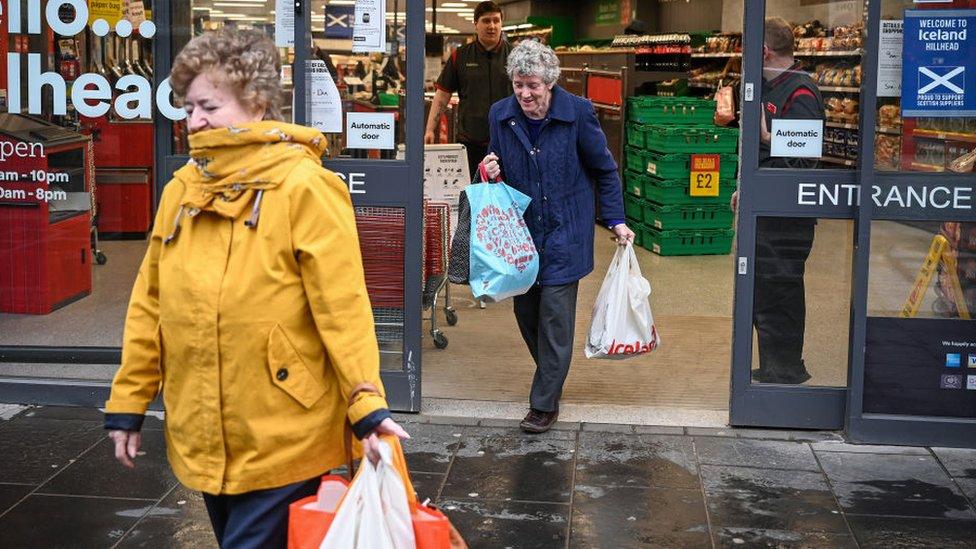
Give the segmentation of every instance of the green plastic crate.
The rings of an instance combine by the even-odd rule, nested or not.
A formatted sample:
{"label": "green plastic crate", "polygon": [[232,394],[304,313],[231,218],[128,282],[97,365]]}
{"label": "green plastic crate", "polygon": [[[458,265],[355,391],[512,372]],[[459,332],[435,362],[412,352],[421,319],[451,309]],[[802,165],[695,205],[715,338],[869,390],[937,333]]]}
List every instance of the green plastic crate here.
{"label": "green plastic crate", "polygon": [[629,145],[625,147],[625,168],[631,171],[643,173],[646,171],[647,167],[646,161],[648,152],[636,147],[630,146]]}
{"label": "green plastic crate", "polygon": [[645,126],[645,148],[654,151],[668,153],[736,153],[738,142],[738,129],[715,126],[688,126],[653,124]]}
{"label": "green plastic crate", "polygon": [[634,240],[634,246],[638,246],[638,247],[642,246],[643,242],[643,237],[642,239],[643,232],[639,229],[639,225],[633,224],[628,223],[629,228],[635,233]]}
{"label": "green plastic crate", "polygon": [[642,224],[640,228],[642,243],[642,247],[662,256],[715,255],[726,255],[731,252],[734,230],[728,229],[659,230]]}
{"label": "green plastic crate", "polygon": [[643,221],[643,211],[645,203],[643,199],[627,194],[624,197],[624,205],[626,217],[633,219],[639,222]]}
{"label": "green plastic crate", "polygon": [[[665,153],[646,151],[640,157],[646,168],[641,170],[662,179],[683,179],[687,180],[690,176],[691,163],[690,154],[684,153]],[[738,165],[738,155],[725,153],[720,155],[720,180],[735,179]]]}
{"label": "green plastic crate", "polygon": [[625,170],[624,175],[624,185],[625,191],[631,195],[638,197],[644,197],[645,187],[648,183],[650,177],[642,173],[629,170]]}
{"label": "green plastic crate", "polygon": [[642,124],[660,123],[693,125],[700,124],[712,124],[716,107],[716,101],[690,97],[642,96],[635,96],[627,98],[627,121]]}
{"label": "green plastic crate", "polygon": [[644,200],[642,220],[645,224],[661,230],[728,228],[733,224],[733,213],[728,204],[690,205],[686,204],[676,204],[664,205]]}
{"label": "green plastic crate", "polygon": [[645,148],[646,139],[645,137],[646,133],[645,125],[635,123],[628,123],[626,126],[627,145],[641,149]]}
{"label": "green plastic crate", "polygon": [[661,204],[687,204],[700,205],[723,204],[727,206],[736,187],[736,179],[720,180],[719,185],[719,196],[690,196],[690,183],[688,178],[664,180],[654,177],[644,175],[643,179],[632,179],[634,185],[639,181],[643,184],[639,194],[632,192],[630,188],[631,182],[627,186],[627,190],[647,200]]}

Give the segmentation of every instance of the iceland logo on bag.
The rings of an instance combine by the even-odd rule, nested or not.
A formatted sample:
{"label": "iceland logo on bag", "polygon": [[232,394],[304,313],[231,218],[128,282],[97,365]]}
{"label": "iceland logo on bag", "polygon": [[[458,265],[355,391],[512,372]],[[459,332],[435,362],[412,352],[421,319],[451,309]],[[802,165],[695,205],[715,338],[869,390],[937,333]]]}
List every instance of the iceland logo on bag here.
{"label": "iceland logo on bag", "polygon": [[493,204],[489,204],[477,213],[475,237],[483,245],[485,249],[515,268],[520,272],[524,271],[535,256],[535,247],[530,235],[527,231],[514,229],[524,229],[526,225],[523,218],[513,206],[503,210]]}

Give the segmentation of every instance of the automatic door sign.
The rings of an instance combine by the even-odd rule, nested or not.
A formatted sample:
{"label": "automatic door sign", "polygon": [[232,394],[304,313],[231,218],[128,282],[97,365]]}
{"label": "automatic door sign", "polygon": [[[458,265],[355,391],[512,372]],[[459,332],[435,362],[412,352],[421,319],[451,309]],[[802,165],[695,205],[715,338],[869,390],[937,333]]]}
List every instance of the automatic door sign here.
{"label": "automatic door sign", "polygon": [[976,116],[976,63],[972,62],[976,54],[976,10],[906,10],[904,20],[903,65],[902,80],[902,115],[906,117],[949,117]]}

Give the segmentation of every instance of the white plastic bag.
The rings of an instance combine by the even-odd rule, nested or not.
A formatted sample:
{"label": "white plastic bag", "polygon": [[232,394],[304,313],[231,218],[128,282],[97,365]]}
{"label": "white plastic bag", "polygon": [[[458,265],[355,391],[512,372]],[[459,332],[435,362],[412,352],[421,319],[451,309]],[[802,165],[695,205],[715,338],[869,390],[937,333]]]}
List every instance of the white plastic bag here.
{"label": "white plastic bag", "polygon": [[586,358],[600,358],[623,359],[651,352],[660,344],[660,338],[656,330],[649,302],[650,284],[641,274],[638,262],[632,245],[629,241],[625,246],[618,247],[604,280],[594,306],[589,333],[585,348]]}
{"label": "white plastic bag", "polygon": [[391,449],[386,442],[380,441],[380,459],[375,467],[365,459],[337,511],[334,519],[321,545],[320,549],[416,549],[416,544],[407,494],[402,479],[393,464]]}

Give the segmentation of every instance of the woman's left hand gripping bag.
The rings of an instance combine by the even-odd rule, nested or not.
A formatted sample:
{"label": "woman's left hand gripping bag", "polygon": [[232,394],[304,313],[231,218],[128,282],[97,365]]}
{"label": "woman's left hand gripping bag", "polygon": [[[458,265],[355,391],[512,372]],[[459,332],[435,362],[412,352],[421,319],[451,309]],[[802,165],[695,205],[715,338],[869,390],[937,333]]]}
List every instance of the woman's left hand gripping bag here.
{"label": "woman's left hand gripping bag", "polygon": [[468,186],[466,192],[471,211],[470,284],[474,298],[489,301],[499,301],[526,293],[536,281],[539,269],[539,257],[530,232],[523,217],[532,198],[505,184],[500,182]]}
{"label": "woman's left hand gripping bag", "polygon": [[390,447],[383,442],[380,446],[381,458],[375,466],[364,460],[357,475],[340,505],[319,549],[416,549],[417,545],[406,488],[400,475],[394,467]]}

